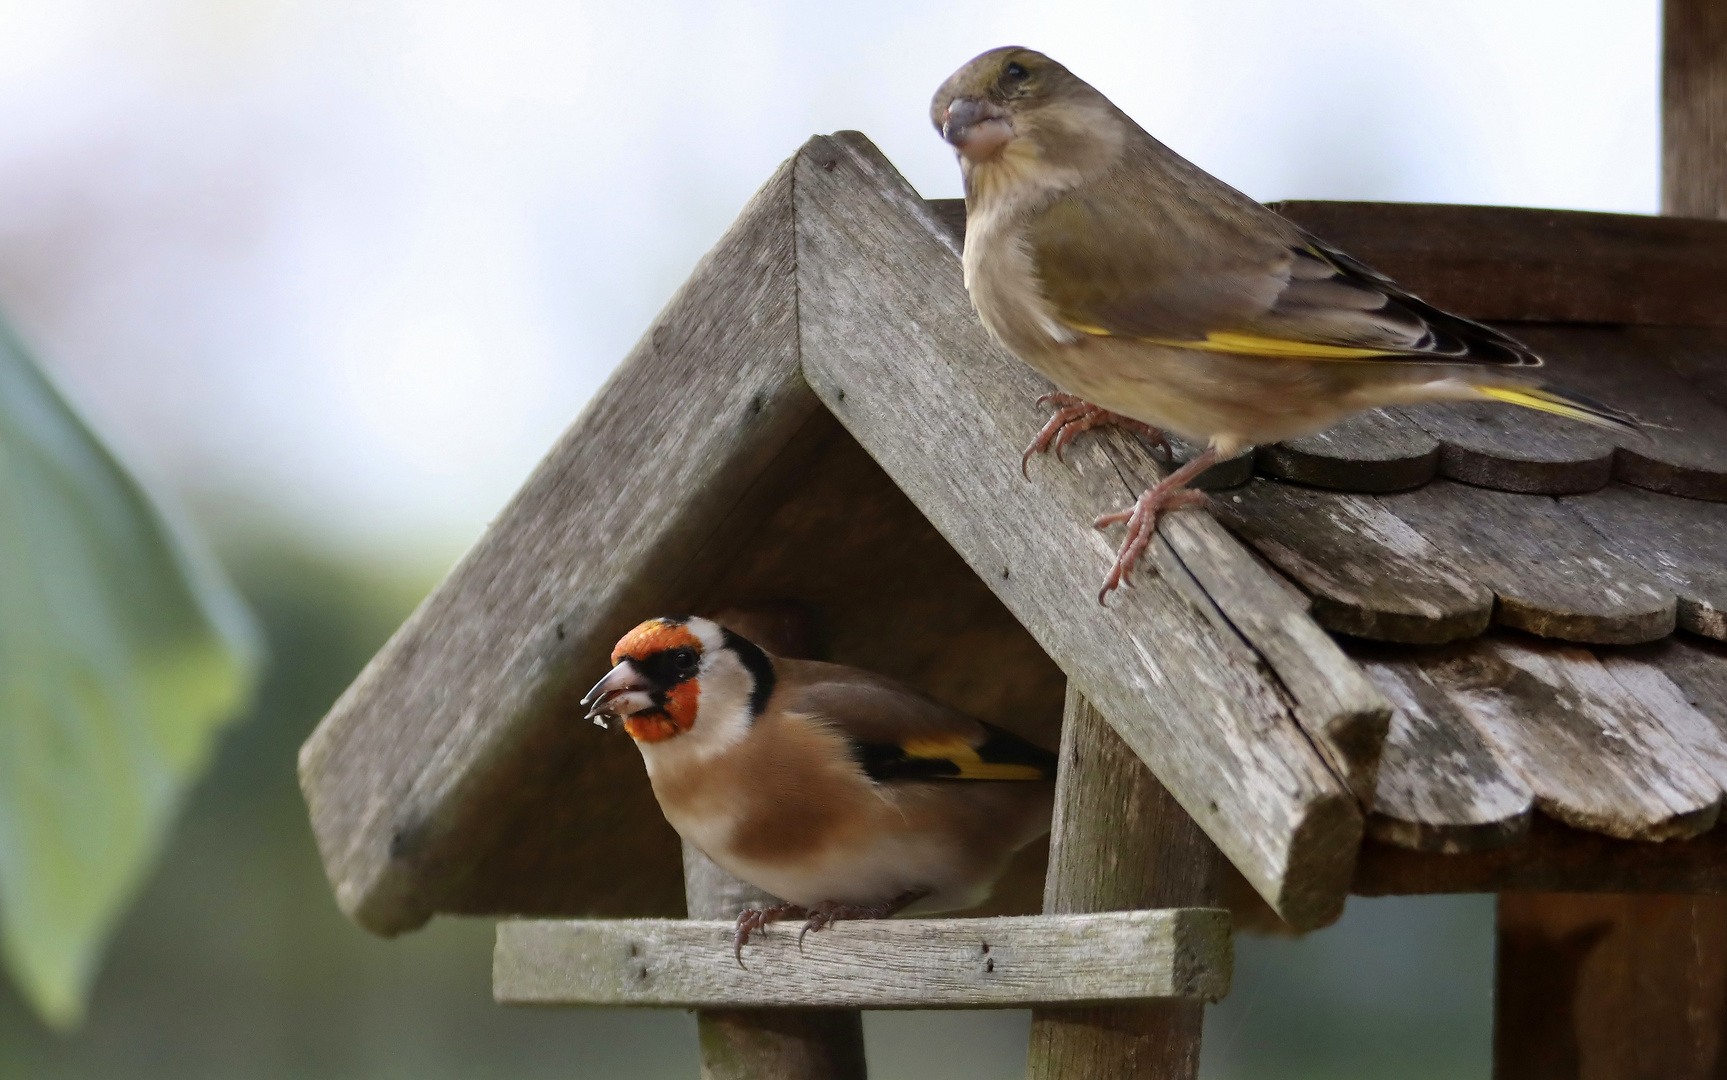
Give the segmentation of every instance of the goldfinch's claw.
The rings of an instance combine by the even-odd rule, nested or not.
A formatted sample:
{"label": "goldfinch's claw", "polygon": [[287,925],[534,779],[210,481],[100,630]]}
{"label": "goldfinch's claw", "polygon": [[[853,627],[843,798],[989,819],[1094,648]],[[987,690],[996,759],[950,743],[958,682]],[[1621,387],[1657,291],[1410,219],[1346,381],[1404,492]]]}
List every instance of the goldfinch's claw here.
{"label": "goldfinch's claw", "polygon": [[746,909],[738,914],[734,939],[734,958],[740,967],[745,967],[741,957],[742,948],[747,944],[752,933],[772,922],[807,915],[809,910],[799,905],[789,904],[780,904],[764,909]]}
{"label": "goldfinch's claw", "polygon": [[1078,435],[1100,426],[1117,426],[1124,427],[1146,438],[1168,458],[1174,452],[1163,432],[1142,422],[1101,408],[1072,395],[1059,393],[1041,396],[1036,403],[1038,407],[1056,406],[1056,410],[1022,455],[1022,476],[1029,479],[1028,468],[1030,457],[1053,448],[1058,461],[1063,460],[1063,450]]}
{"label": "goldfinch's claw", "polygon": [[882,919],[891,917],[912,904],[930,895],[930,889],[913,889],[881,904],[868,906],[840,904],[831,901],[818,904],[808,911],[808,918],[799,935],[798,946],[801,953],[805,935],[812,931],[820,931],[841,920]]}

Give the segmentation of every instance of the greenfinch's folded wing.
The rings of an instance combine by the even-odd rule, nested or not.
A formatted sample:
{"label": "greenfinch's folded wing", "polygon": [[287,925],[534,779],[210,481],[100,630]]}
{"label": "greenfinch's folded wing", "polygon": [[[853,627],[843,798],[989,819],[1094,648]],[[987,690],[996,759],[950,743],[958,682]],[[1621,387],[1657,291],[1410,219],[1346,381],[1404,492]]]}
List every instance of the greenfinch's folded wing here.
{"label": "greenfinch's folded wing", "polygon": [[1274,213],[1245,200],[1190,198],[1179,205],[1210,212],[1170,214],[1168,198],[1148,198],[1105,185],[1095,191],[1058,198],[1027,222],[1025,235],[1044,294],[1061,323],[1083,334],[1129,338],[1237,355],[1327,360],[1521,367],[1539,366],[1542,360],[1523,345],[1491,328],[1434,308],[1362,263],[1308,235]]}

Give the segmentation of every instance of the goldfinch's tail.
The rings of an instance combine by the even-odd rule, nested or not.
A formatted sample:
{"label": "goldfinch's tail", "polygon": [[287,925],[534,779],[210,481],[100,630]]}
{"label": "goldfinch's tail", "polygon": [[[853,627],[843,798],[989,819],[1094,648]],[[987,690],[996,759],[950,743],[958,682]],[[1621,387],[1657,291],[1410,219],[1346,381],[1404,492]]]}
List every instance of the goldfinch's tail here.
{"label": "goldfinch's tail", "polygon": [[1474,389],[1489,398],[1633,434],[1644,435],[1644,428],[1634,417],[1582,395],[1549,385],[1525,384],[1472,384]]}

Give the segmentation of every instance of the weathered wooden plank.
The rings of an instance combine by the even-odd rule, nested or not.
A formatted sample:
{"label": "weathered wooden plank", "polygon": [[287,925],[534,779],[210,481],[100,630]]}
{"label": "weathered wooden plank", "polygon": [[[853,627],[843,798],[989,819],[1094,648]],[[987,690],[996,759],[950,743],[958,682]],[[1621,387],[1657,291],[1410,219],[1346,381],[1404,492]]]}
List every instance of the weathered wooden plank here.
{"label": "weathered wooden plank", "polygon": [[[528,818],[537,837],[551,833],[562,865],[581,869],[557,876],[566,902],[599,911],[677,905],[676,839],[661,821],[632,746],[589,725],[552,722],[600,671],[615,639],[645,612],[683,606],[671,589],[684,559],[743,503],[750,487],[820,407],[798,369],[791,170],[776,173],[469,554],[388,643],[333,708],[301,752],[301,779],[325,864],[343,910],[372,931],[392,934],[418,925],[437,909],[458,906],[479,852],[510,864],[511,825]],[[571,800],[568,791],[603,786],[604,800]]]}
{"label": "weathered wooden plank", "polygon": [[1659,665],[1637,655],[1614,652],[1599,656],[1604,668],[1688,753],[1693,760],[1721,787],[1727,788],[1727,720],[1727,716],[1712,716],[1692,703],[1686,690],[1669,677]]}
{"label": "weathered wooden plank", "polygon": [[1568,824],[1620,838],[1656,841],[1693,836],[1714,827],[1723,789],[1695,760],[1647,705],[1635,698],[1589,651],[1531,640],[1493,637],[1481,639],[1446,656],[1419,659],[1420,667],[1534,792],[1538,809]]}
{"label": "weathered wooden plank", "polygon": [[1626,652],[1626,656],[1646,662],[1660,669],[1683,693],[1687,704],[1707,716],[1723,731],[1727,733],[1727,647],[1719,643],[1676,636]]}
{"label": "weathered wooden plank", "polygon": [[[1461,205],[1296,201],[1272,206],[1314,234],[1387,274],[1430,303],[1475,319],[1538,322],[1582,322],[1706,326],[1727,326],[1720,297],[1727,294],[1727,227],[1717,222],[1557,210]],[[1720,216],[1720,210],[1668,210],[1697,216]],[[1707,152],[1719,155],[1717,135]]]}
{"label": "weathered wooden plank", "polygon": [[1550,497],[1491,491],[1439,480],[1415,491],[1377,497],[1382,505],[1492,588],[1498,599],[1494,617],[1497,622],[1546,637],[1590,643],[1629,644],[1663,637],[1674,629],[1677,600],[1665,583],[1653,574],[1606,551],[1598,533]]}
{"label": "weathered wooden plank", "polygon": [[1533,809],[1533,793],[1529,785],[1506,766],[1497,753],[1420,666],[1387,651],[1382,659],[1363,659],[1363,667],[1395,707],[1381,768],[1380,781],[1367,829],[1371,838],[1410,849],[1451,854],[1495,848],[1526,838]]}
{"label": "weathered wooden plank", "polygon": [[[1376,782],[1378,760],[1389,719],[1389,706],[1355,665],[1310,616],[1307,604],[1292,604],[1283,585],[1271,579],[1258,559],[1236,542],[1211,514],[1172,514],[1159,523],[1156,544],[1158,565],[1166,574],[1172,557],[1189,573],[1226,620],[1267,661],[1294,701],[1295,718],[1333,769],[1348,784],[1364,807],[1370,802]],[[1118,429],[1103,436],[1104,448],[1132,493],[1142,491],[1164,476],[1163,467]],[[1218,494],[1217,507],[1235,506],[1231,494]]]}
{"label": "weathered wooden plank", "polygon": [[1408,407],[1398,410],[1441,443],[1438,472],[1443,476],[1495,490],[1530,493],[1566,494],[1595,490],[1611,479],[1615,449],[1614,440],[1600,430],[1574,421],[1496,402],[1445,402]]}
{"label": "weathered wooden plank", "polygon": [[[1635,415],[1646,427],[1642,436],[1607,433],[1618,445],[1612,475],[1626,483],[1697,499],[1727,501],[1727,409],[1698,394],[1688,380],[1660,360],[1660,352],[1675,332],[1652,333],[1636,328],[1597,326],[1527,326],[1515,328],[1524,341],[1549,359],[1550,379]],[[1727,361],[1726,351],[1717,354],[1718,361]]]}
{"label": "weathered wooden plank", "polygon": [[[1727,13],[1713,0],[1665,0],[1662,100],[1663,126],[1662,214],[1715,219],[1727,217],[1727,67],[1720,58],[1727,54]],[[1723,292],[1718,285],[1714,290],[1717,301]]]}
{"label": "weathered wooden plank", "polygon": [[901,919],[842,922],[798,941],[800,924],[774,924],[752,937],[740,966],[733,957],[734,924],[729,921],[653,920],[504,921],[499,924],[494,963],[494,996],[500,1003],[687,1008],[829,1008],[916,1009],[1023,1007],[1034,1004],[1168,999],[1215,1000],[1228,991],[1230,956],[1228,913],[1222,910],[1190,908],[1057,916],[1040,915],[978,919]]}
{"label": "weathered wooden plank", "polygon": [[1676,622],[1679,628],[1719,640],[1727,640],[1727,505],[1672,496],[1614,483],[1598,492],[1566,498],[1561,503],[1594,528],[1609,551],[1657,575],[1677,597]]}
{"label": "weathered wooden plank", "polygon": [[1527,841],[1458,855],[1420,852],[1371,839],[1364,843],[1351,891],[1366,896],[1527,891],[1550,892],[1664,893],[1727,894],[1727,830],[1717,829],[1694,838],[1657,843],[1619,839],[1568,827],[1538,813],[1532,821]]}
{"label": "weathered wooden plank", "polygon": [[1311,596],[1313,617],[1328,630],[1374,640],[1434,644],[1475,636],[1487,628],[1493,613],[1494,593],[1371,496],[1335,493],[1260,480],[1217,500],[1220,520]]}
{"label": "weathered wooden plank", "polygon": [[1493,1076],[1511,1080],[1576,1080],[1581,1077],[1658,1077],[1664,1080],[1714,1080],[1727,1064],[1723,1037],[1727,1030],[1727,897],[1531,894],[1507,894],[1499,897]]}
{"label": "weathered wooden plank", "polygon": [[[1217,905],[1222,856],[1104,718],[1070,687],[1063,729],[1045,904],[1047,914]],[[1198,1075],[1204,1006],[1196,1002],[1162,1002],[1150,1005],[1041,1009],[1033,1013],[1027,1074],[1033,1080],[1087,1080],[1097,1077],[1181,1080]]]}
{"label": "weathered wooden plank", "polygon": [[[1068,464],[1038,463],[1030,484],[1019,476],[1019,451],[1039,423],[1035,400],[1049,385],[993,345],[971,311],[949,237],[935,224],[923,202],[860,136],[812,144],[798,172],[798,257],[805,370],[818,394],[1125,738],[1249,879],[1293,925],[1312,926],[1335,918],[1361,828],[1361,811],[1293,721],[1281,687],[1269,681],[1257,655],[1218,627],[1165,578],[1147,573],[1100,609],[1094,591],[1114,556],[1110,539],[1090,526],[1093,516],[1131,497],[1107,449],[1109,437],[1074,444]],[[1238,547],[1240,557],[1272,592],[1277,589]],[[1269,600],[1305,617],[1281,593]],[[1208,519],[1200,517],[1184,534],[1192,538]]]}
{"label": "weathered wooden plank", "polygon": [[1259,448],[1256,457],[1257,468],[1265,475],[1323,488],[1360,492],[1385,492],[1403,490],[1421,485],[1438,474],[1440,442],[1400,413],[1383,408],[1356,415],[1323,432]]}

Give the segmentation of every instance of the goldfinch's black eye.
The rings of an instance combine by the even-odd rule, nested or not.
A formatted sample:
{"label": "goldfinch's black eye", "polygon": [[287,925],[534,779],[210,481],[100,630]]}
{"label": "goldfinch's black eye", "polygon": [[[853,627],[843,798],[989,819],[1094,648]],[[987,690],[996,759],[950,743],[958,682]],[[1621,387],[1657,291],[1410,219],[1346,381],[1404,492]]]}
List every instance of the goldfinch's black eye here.
{"label": "goldfinch's black eye", "polygon": [[1028,70],[1018,62],[1010,62],[1004,67],[1003,76],[1004,81],[1015,82],[1021,81],[1028,77]]}
{"label": "goldfinch's black eye", "polygon": [[681,678],[686,678],[695,674],[699,667],[699,656],[694,649],[687,647],[679,647],[670,653],[671,666],[674,673]]}

